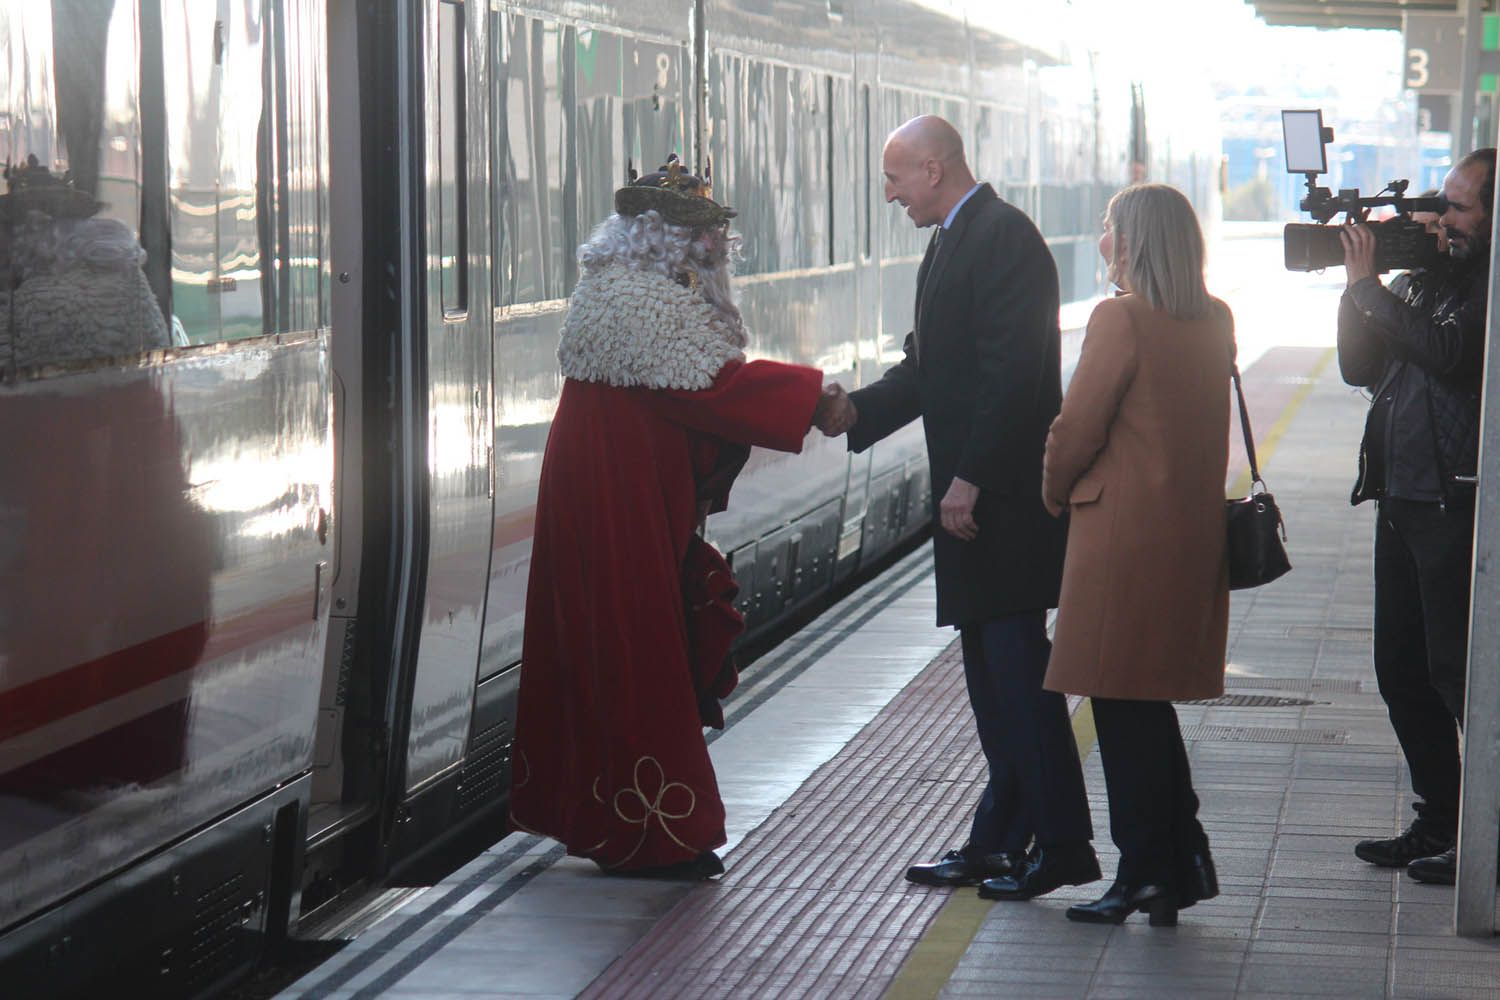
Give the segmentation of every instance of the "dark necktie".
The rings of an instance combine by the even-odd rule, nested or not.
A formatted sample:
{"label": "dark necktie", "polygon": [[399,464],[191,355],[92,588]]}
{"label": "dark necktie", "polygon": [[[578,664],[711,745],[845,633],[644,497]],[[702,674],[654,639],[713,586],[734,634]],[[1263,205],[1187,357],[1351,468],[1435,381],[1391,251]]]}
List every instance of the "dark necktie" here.
{"label": "dark necktie", "polygon": [[945,227],[939,226],[934,234],[919,269],[917,287],[914,332],[914,345],[919,360],[922,328],[922,307],[926,283],[930,272],[940,250],[945,232]]}

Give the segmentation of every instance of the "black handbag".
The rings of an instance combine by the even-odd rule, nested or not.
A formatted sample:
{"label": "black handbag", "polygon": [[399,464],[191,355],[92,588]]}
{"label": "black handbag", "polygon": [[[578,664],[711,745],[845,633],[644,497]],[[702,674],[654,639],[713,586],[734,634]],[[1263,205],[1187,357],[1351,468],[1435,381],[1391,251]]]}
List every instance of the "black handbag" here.
{"label": "black handbag", "polygon": [[1258,468],[1255,449],[1238,367],[1234,364],[1232,371],[1244,441],[1252,478],[1249,497],[1225,500],[1230,590],[1246,589],[1269,583],[1292,569],[1284,545],[1286,537],[1284,522],[1273,495],[1266,490]]}

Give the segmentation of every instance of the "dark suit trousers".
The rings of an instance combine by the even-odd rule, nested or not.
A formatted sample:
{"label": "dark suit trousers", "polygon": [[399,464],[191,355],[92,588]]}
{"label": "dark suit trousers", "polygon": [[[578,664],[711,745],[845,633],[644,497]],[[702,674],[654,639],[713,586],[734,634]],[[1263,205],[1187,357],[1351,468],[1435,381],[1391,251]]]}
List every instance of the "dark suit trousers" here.
{"label": "dark suit trousers", "polygon": [[966,680],[982,747],[989,766],[989,779],[975,813],[968,845],[987,851],[1024,851],[1033,839],[1040,846],[1087,843],[1093,836],[1085,787],[1063,695],[1041,688],[1051,647],[1045,632],[1045,611],[1028,611],[960,629]]}
{"label": "dark suit trousers", "polygon": [[1450,506],[1445,512],[1437,503],[1388,499],[1379,502],[1375,540],[1374,665],[1380,691],[1411,775],[1419,826],[1447,838],[1456,833],[1461,769],[1457,737],[1464,704],[1474,510],[1470,505]]}
{"label": "dark suit trousers", "polygon": [[1096,697],[1091,699],[1108,796],[1111,836],[1121,853],[1116,879],[1133,885],[1152,884],[1175,886],[1177,872],[1185,870],[1190,855],[1207,849],[1207,837],[1197,818],[1199,802],[1192,786],[1189,766],[1175,711],[1170,702],[1104,699]]}

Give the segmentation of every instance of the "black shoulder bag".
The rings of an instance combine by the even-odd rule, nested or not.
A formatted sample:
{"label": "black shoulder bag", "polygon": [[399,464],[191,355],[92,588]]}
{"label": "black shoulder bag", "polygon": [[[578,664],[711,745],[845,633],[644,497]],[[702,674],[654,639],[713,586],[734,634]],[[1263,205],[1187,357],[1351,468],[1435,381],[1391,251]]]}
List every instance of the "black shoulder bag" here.
{"label": "black shoulder bag", "polygon": [[1235,364],[1231,370],[1252,480],[1249,497],[1225,500],[1230,590],[1245,589],[1269,583],[1288,572],[1291,567],[1284,545],[1286,534],[1283,520],[1272,493],[1266,492],[1258,467],[1254,443],[1238,368]]}

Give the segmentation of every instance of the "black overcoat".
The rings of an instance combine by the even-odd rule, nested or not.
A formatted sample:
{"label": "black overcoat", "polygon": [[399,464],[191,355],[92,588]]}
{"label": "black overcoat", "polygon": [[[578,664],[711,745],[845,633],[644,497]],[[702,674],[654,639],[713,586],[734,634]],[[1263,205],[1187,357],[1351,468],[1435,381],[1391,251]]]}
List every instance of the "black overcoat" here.
{"label": "black overcoat", "polygon": [[[1065,523],[1046,514],[1041,498],[1042,459],[1049,425],[1059,411],[1061,398],[1058,276],[1053,258],[1037,228],[1020,210],[1000,199],[986,183],[965,202],[939,244],[934,237],[919,272],[913,329],[905,339],[905,358],[878,381],[851,394],[859,416],[847,439],[851,450],[860,452],[919,416],[923,418],[931,474],[938,625],[972,625],[1020,611],[1056,607],[1065,541]],[[963,542],[941,529],[936,508],[956,474],[981,488],[974,515],[980,531],[975,541]]]}

